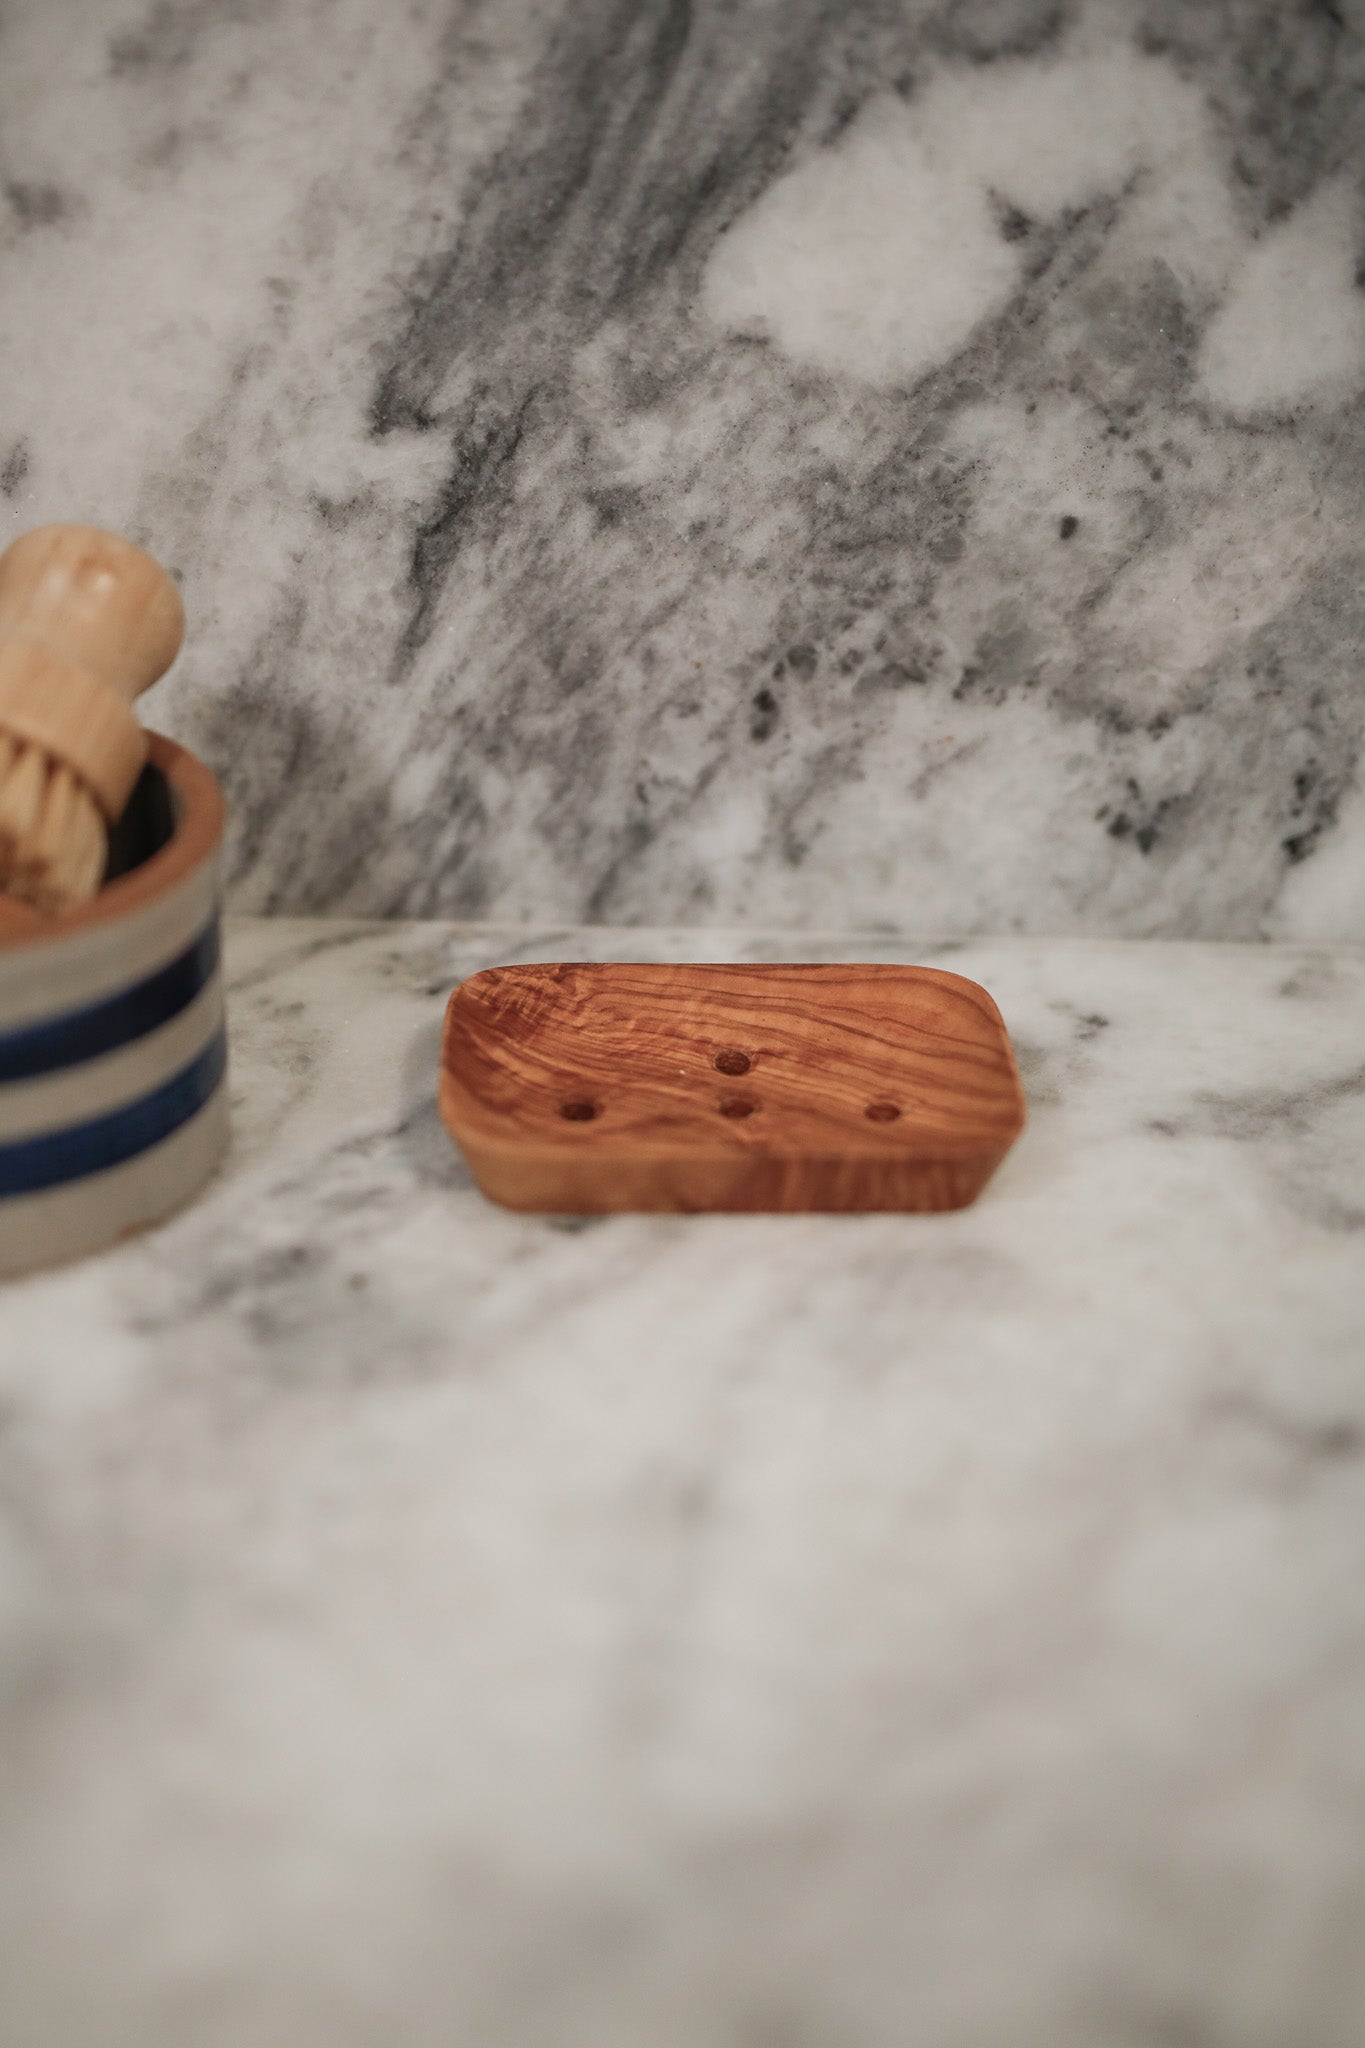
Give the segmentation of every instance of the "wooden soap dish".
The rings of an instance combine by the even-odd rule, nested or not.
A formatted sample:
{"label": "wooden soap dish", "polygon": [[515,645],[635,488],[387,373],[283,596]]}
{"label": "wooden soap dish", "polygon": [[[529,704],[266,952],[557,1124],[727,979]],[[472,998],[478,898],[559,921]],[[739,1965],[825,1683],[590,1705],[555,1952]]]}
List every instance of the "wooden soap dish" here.
{"label": "wooden soap dish", "polygon": [[439,1095],[442,1116],[487,1197],[512,1209],[567,1213],[646,1211],[804,1212],[935,1211],[963,1207],[977,1196],[1023,1127],[1026,1107],[1007,1031],[991,996],[968,979],[938,970],[892,965],[667,965],[562,963],[500,967],[472,976],[449,998],[442,1046]]}

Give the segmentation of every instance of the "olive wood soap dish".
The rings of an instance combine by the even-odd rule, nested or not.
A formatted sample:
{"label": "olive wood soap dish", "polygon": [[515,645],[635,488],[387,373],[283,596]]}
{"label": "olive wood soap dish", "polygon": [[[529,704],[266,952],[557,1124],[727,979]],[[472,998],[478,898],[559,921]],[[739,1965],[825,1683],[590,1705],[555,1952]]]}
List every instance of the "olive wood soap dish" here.
{"label": "olive wood soap dish", "polygon": [[936,1211],[963,1207],[977,1196],[1023,1127],[1026,1108],[1009,1038],[995,1003],[980,986],[951,972],[897,965],[674,965],[562,963],[507,966],[478,973],[455,991],[446,1011],[439,1084],[440,1111],[486,1196],[512,1209],[566,1213],[641,1211],[811,1212]]}

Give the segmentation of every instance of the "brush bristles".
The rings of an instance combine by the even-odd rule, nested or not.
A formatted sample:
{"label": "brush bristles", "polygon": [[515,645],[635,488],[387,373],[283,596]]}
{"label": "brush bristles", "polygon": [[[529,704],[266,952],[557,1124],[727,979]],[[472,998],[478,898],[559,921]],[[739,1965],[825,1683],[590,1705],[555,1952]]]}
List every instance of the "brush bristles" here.
{"label": "brush bristles", "polygon": [[51,913],[91,898],[101,883],[107,852],[106,827],[96,803],[72,771],[36,747],[0,732],[0,891]]}

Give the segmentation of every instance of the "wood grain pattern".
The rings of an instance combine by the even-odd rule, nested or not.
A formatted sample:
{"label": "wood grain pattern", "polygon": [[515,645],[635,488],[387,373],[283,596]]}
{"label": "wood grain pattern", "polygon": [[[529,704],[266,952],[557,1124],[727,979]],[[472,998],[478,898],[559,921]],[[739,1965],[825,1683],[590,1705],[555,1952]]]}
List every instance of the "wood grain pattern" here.
{"label": "wood grain pattern", "polygon": [[628,1211],[932,1211],[962,1207],[976,1197],[1024,1125],[1024,1099],[1008,1035],[991,996],[964,977],[932,969],[879,965],[669,965],[558,963],[503,967],[477,974],[453,993],[446,1012],[439,1086],[441,1114],[487,1196],[510,1208],[569,1213]]}

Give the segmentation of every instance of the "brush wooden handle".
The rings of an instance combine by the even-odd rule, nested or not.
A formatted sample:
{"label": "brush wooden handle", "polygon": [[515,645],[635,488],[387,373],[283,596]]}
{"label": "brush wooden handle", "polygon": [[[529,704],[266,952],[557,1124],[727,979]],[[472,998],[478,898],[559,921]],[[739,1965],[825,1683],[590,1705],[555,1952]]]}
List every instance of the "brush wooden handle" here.
{"label": "brush wooden handle", "polygon": [[183,605],[167,571],[135,545],[115,535],[79,525],[52,525],[24,533],[0,558],[0,728],[66,764],[86,784],[110,824],[120,815],[145,760],[145,736],[129,707],[133,698],[161,676],[178,653],[184,630]]}

